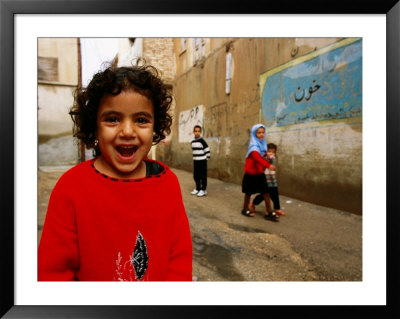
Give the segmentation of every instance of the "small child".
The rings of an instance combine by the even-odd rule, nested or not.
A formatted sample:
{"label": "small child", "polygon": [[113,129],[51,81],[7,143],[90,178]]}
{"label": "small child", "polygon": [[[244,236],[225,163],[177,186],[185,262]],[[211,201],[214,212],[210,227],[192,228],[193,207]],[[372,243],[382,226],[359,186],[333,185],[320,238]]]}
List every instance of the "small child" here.
{"label": "small child", "polygon": [[207,162],[210,158],[210,150],[205,140],[201,136],[201,128],[199,125],[195,125],[193,131],[195,139],[191,143],[192,150],[193,154],[193,167],[194,165],[193,173],[193,177],[196,183],[196,187],[191,193],[192,195],[196,195],[200,197],[207,195],[207,190],[206,192],[207,184]]}
{"label": "small child", "polygon": [[75,102],[70,112],[74,125],[74,135],[84,143],[88,149],[94,148],[96,157],[75,166],[62,175],[53,190],[50,199],[38,253],[38,281],[192,281],[192,243],[188,220],[183,203],[179,183],[175,174],[163,163],[146,158],[151,146],[163,140],[170,131],[172,119],[168,113],[172,100],[169,90],[159,77],[156,69],[149,65],[130,67],[110,67],[95,75],[86,89],[78,89],[75,94]]}
{"label": "small child", "polygon": [[[278,188],[276,176],[276,171],[266,168],[264,172],[266,176],[266,179],[268,187],[269,194],[272,201],[273,201],[275,213],[278,215],[283,216],[285,215],[285,212],[280,209],[280,205]],[[268,143],[268,149],[265,155],[265,159],[271,164],[275,165],[275,162],[277,147],[274,143]],[[258,194],[253,200],[249,207],[254,209],[254,205],[260,204],[264,198],[261,194]]]}
{"label": "small child", "polygon": [[249,206],[251,195],[257,193],[261,193],[264,199],[267,210],[264,217],[269,220],[277,221],[278,217],[271,209],[270,200],[268,193],[268,188],[264,171],[265,167],[275,171],[275,166],[267,161],[262,157],[267,150],[267,146],[265,138],[265,126],[261,124],[257,124],[252,127],[250,141],[247,154],[246,153],[245,168],[245,174],[242,183],[242,192],[245,193],[242,214],[249,217],[254,217],[254,207]]}

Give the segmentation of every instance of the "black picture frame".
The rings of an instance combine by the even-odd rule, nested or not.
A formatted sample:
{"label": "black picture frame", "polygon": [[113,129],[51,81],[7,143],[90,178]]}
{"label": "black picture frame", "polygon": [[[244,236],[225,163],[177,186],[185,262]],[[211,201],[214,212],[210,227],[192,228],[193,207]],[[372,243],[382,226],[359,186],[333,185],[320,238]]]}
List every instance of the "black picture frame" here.
{"label": "black picture frame", "polygon": [[[337,318],[341,317],[370,316],[378,318],[392,318],[400,316],[399,305],[399,262],[396,258],[399,240],[399,221],[395,182],[399,180],[397,165],[399,158],[398,136],[400,136],[399,114],[400,96],[399,78],[400,36],[400,3],[396,0],[384,1],[380,0],[332,1],[281,1],[258,3],[252,0],[241,2],[219,2],[206,0],[198,2],[175,0],[171,1],[153,0],[112,0],[90,1],[63,0],[41,1],[0,0],[0,63],[0,151],[0,178],[2,185],[0,194],[1,210],[1,246],[0,315],[9,318],[128,318],[132,317],[139,318],[179,317],[200,318],[211,315],[221,318],[241,316],[246,317],[254,316],[256,312],[270,316],[278,316],[315,317],[320,316]],[[27,306],[15,305],[14,268],[14,175],[15,171],[14,142],[14,19],[16,14],[120,14],[118,13],[155,14],[289,14],[385,14],[387,23],[386,39],[387,47],[387,72],[386,165],[387,249],[387,306],[268,306],[225,306]]]}

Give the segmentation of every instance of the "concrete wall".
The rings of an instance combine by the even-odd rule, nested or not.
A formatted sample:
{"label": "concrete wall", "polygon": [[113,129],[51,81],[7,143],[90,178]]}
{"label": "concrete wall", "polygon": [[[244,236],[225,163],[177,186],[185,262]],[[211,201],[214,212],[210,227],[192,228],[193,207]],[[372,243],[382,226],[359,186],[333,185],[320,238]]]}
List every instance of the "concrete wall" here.
{"label": "concrete wall", "polygon": [[72,105],[74,100],[73,97],[74,86],[65,86],[46,84],[38,84],[38,107],[39,135],[55,135],[70,134],[72,127],[72,120],[68,113],[69,109]]}
{"label": "concrete wall", "polygon": [[76,38],[38,38],[38,140],[39,166],[48,166],[71,165],[75,164],[79,161],[78,147],[72,136],[72,121],[68,113],[73,103],[73,92],[76,88],[78,84],[78,43]]}
{"label": "concrete wall", "polygon": [[[174,40],[176,71],[174,85],[175,102],[173,130],[169,144],[158,146],[159,159],[174,167],[192,171],[192,158],[190,144],[179,137],[188,130],[184,122],[201,107],[203,118],[196,117],[196,121],[202,122],[204,136],[211,148],[211,159],[208,166],[209,176],[240,184],[242,179],[245,156],[249,141],[250,127],[261,121],[267,125],[267,141],[278,144],[278,175],[280,194],[352,212],[362,214],[362,140],[361,69],[355,70],[351,60],[361,49],[350,46],[354,39],[326,38],[250,38],[186,39],[185,43],[178,38]],[[334,60],[341,56],[337,53],[323,59],[322,55],[333,50],[331,44],[348,51],[329,71],[320,72],[306,63]],[[300,72],[302,67],[311,72],[308,77],[296,75],[299,82],[283,82],[295,77],[282,77],[283,81],[279,84],[266,80],[290,72]],[[319,91],[300,101],[301,91],[314,85],[320,85]],[[329,89],[338,96],[328,104]],[[291,104],[286,103],[289,98],[294,98],[296,93],[299,101]],[[263,92],[267,102],[263,103]]]}
{"label": "concrete wall", "polygon": [[283,191],[289,196],[305,198],[313,202],[361,214],[362,188],[362,41],[355,39],[345,39],[302,56],[268,71],[260,76],[262,121],[267,125],[268,139],[280,145],[279,153],[280,163],[279,175]]}

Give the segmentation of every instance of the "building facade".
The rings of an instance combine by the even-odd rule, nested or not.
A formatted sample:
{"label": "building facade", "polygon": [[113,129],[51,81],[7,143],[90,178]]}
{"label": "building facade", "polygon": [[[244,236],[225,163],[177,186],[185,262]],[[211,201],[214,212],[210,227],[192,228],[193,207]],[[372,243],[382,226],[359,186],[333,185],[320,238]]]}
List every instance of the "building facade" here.
{"label": "building facade", "polygon": [[335,38],[174,38],[173,43],[175,66],[173,86],[175,100],[173,129],[168,143],[157,147],[158,158],[173,167],[191,171],[193,166],[190,144],[194,124],[200,124],[203,129],[203,135],[211,149],[211,159],[208,165],[209,176],[229,182],[240,184],[244,173],[243,169],[252,125],[262,122],[267,128],[267,141],[278,145],[277,172],[280,194],[362,215],[362,39]]}

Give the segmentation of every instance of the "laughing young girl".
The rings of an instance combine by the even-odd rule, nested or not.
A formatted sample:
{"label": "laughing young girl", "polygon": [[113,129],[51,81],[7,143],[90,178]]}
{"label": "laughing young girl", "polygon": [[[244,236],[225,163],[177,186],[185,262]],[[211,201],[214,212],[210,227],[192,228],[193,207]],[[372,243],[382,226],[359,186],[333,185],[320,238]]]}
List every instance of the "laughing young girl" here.
{"label": "laughing young girl", "polygon": [[278,218],[275,212],[272,211],[268,192],[268,188],[264,171],[265,167],[275,171],[275,166],[271,164],[262,157],[267,152],[267,146],[265,136],[265,126],[261,124],[257,124],[252,127],[251,132],[250,141],[247,154],[246,153],[245,168],[245,172],[242,183],[242,192],[245,193],[242,214],[249,217],[254,217],[254,206],[249,207],[251,196],[252,194],[259,193],[263,196],[267,210],[265,214],[265,219],[276,221]]}
{"label": "laughing young girl", "polygon": [[184,208],[180,187],[176,176],[166,165],[146,158],[151,146],[158,143],[169,133],[172,120],[168,113],[172,100],[168,89],[159,77],[156,69],[151,66],[110,67],[94,76],[87,88],[76,91],[74,105],[70,112],[74,125],[74,135],[84,143],[88,149],[95,148],[96,158],[81,163],[66,172],[58,181],[51,195],[38,253],[38,276],[40,281],[65,281],[69,280],[92,281],[192,281],[192,245],[188,219]]}

